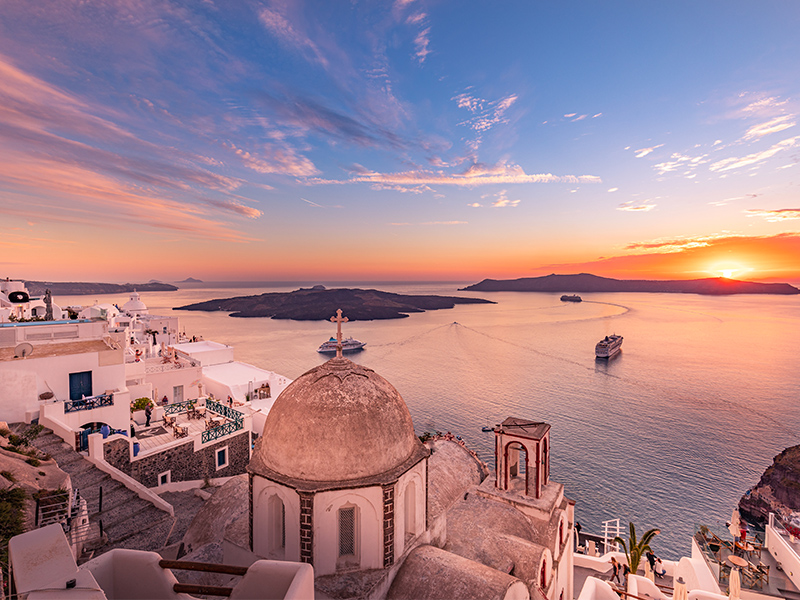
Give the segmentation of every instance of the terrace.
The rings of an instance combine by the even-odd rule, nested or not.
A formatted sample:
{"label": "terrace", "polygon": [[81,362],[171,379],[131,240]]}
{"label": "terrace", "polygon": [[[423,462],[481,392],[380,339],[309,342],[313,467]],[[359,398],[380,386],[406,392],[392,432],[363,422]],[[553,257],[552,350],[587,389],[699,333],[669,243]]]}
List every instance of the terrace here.
{"label": "terrace", "polygon": [[[764,534],[757,534],[742,541],[731,541],[731,535],[717,534],[705,526],[699,527],[693,539],[712,574],[723,592],[728,589],[732,568],[738,568],[741,576],[741,588],[752,593],[751,597],[773,597],[800,600],[800,590],[790,576],[799,571],[800,563],[800,545],[795,541],[793,547],[790,540],[791,534],[784,528],[782,533],[777,518],[771,514],[770,522]],[[789,550],[783,554],[776,553],[773,548],[777,543],[782,551]]]}
{"label": "terrace", "polygon": [[186,441],[198,439],[200,445],[209,443],[244,429],[244,413],[224,405],[210,398],[168,404],[164,408],[163,421],[148,428],[137,428],[136,437],[143,454],[162,449],[165,445],[172,445],[178,440]]}

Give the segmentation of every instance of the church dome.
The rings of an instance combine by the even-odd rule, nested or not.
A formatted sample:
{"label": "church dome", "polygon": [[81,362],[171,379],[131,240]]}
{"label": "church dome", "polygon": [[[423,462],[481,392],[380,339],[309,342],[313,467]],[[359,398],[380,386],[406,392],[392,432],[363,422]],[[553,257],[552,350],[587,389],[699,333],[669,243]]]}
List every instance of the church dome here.
{"label": "church dome", "polygon": [[391,384],[375,372],[344,358],[334,358],[299,377],[280,394],[270,411],[264,427],[262,443],[257,447],[255,461],[288,478],[318,482],[345,481],[373,477],[393,470],[403,465],[423,448],[414,431],[412,420],[404,400]]}
{"label": "church dome", "polygon": [[138,293],[134,291],[131,293],[129,301],[122,306],[122,310],[130,314],[134,314],[145,313],[148,311],[147,306],[141,301]]}

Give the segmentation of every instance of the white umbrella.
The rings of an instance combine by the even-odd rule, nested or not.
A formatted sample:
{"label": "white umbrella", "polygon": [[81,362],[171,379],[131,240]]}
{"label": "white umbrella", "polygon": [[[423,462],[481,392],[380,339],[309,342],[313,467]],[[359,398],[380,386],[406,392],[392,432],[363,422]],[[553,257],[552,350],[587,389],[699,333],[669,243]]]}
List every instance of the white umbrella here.
{"label": "white umbrella", "polygon": [[688,594],[685,581],[680,576],[674,584],[673,600],[688,600]]}
{"label": "white umbrella", "polygon": [[732,514],[731,521],[728,527],[728,529],[731,534],[735,539],[738,538],[740,531],[740,526],[741,522],[740,519],[740,515],[738,509],[734,509]]}
{"label": "white umbrella", "polygon": [[729,600],[740,600],[741,586],[740,574],[738,568],[732,569],[730,574],[729,589]]}

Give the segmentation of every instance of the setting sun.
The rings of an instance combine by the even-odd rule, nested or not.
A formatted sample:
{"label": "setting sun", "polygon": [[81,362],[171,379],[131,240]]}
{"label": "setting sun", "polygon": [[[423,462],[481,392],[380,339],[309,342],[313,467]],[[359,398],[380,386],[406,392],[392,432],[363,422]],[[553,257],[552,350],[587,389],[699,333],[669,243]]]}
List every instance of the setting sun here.
{"label": "setting sun", "polygon": [[721,273],[722,277],[726,278],[730,278],[733,276],[734,270],[730,269],[725,269],[721,271]]}

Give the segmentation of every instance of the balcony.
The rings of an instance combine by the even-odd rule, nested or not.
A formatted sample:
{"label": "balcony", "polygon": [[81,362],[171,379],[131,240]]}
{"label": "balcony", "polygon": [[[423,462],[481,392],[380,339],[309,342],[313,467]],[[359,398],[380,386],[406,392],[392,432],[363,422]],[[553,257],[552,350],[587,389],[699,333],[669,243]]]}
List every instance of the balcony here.
{"label": "balcony", "polygon": [[64,414],[73,412],[91,410],[97,408],[112,406],[114,403],[112,394],[103,394],[78,400],[74,400],[64,401]]}

